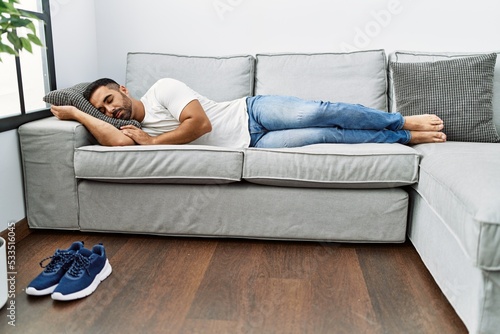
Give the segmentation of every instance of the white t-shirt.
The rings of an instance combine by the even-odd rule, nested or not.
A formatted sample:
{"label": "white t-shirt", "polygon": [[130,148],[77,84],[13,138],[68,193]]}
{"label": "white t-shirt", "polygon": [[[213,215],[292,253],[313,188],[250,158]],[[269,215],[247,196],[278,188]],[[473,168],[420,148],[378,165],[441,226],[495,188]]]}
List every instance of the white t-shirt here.
{"label": "white t-shirt", "polygon": [[186,84],[174,79],[166,78],[158,81],[151,87],[141,99],[145,109],[145,115],[144,119],[141,123],[144,131],[150,135],[155,136],[176,129],[180,124],[180,116],[182,111],[186,105],[195,99],[199,101],[210,121],[212,126],[212,131],[198,138],[189,144],[209,145],[225,147],[243,148],[249,146],[250,140],[250,136],[248,128],[248,116],[246,102],[246,98],[242,98],[226,102],[215,102],[199,94],[190,88]]}

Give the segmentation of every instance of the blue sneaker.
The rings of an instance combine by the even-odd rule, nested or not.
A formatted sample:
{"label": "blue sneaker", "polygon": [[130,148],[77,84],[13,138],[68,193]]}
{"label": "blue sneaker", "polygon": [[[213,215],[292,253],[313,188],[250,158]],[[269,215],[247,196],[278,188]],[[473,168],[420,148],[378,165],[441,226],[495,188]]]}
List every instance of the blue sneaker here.
{"label": "blue sneaker", "polygon": [[[71,266],[73,262],[76,253],[84,247],[83,242],[74,242],[68,249],[64,250],[57,249],[53,256],[44,259],[40,262],[40,266],[45,269],[26,287],[26,293],[29,295],[39,296],[51,294],[58,284],[60,280]],[[51,259],[50,263],[44,267],[43,264],[47,259]]]}
{"label": "blue sneaker", "polygon": [[101,282],[111,274],[112,269],[106,256],[105,250],[103,244],[97,244],[90,250],[83,248],[76,253],[73,264],[62,278],[52,294],[52,299],[56,300],[65,301],[77,299],[85,297],[93,293]]}

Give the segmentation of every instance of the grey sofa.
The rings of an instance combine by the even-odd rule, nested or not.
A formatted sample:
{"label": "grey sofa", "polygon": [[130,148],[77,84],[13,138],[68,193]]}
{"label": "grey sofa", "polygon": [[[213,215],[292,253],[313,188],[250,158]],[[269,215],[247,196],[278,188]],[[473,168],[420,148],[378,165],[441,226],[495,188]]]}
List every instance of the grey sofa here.
{"label": "grey sofa", "polygon": [[[497,247],[500,239],[500,144],[459,142],[410,146],[395,144],[327,144],[285,149],[233,149],[195,145],[112,147],[99,146],[85,128],[76,122],[58,120],[52,117],[23,125],[19,129],[25,181],[27,214],[30,227],[36,229],[64,229],[104,232],[143,233],[176,236],[193,236],[301,240],[328,242],[403,242],[408,235],[430,272],[470,331],[474,333],[494,333],[500,326],[500,252]],[[293,95],[305,98],[357,103],[387,111],[397,110],[391,70],[384,49],[340,54],[264,54],[227,57],[192,57],[162,54],[132,53],[128,55],[126,86],[134,97],[139,97],[159,78],[172,77],[183,81],[202,94],[218,101],[259,94]],[[465,56],[457,54],[431,54],[395,52],[389,55],[389,60],[399,62],[424,62]],[[500,133],[500,67],[497,66],[494,88],[494,123]]]}

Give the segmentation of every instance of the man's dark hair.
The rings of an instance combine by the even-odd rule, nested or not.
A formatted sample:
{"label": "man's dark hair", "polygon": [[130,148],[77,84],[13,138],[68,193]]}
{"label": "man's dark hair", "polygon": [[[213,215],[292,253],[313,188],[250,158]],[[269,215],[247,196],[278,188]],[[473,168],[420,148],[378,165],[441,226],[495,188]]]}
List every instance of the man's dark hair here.
{"label": "man's dark hair", "polygon": [[112,89],[119,90],[120,85],[115,81],[113,79],[105,78],[101,78],[89,84],[83,94],[84,98],[90,102],[90,98],[95,91],[99,88],[103,86],[106,86]]}

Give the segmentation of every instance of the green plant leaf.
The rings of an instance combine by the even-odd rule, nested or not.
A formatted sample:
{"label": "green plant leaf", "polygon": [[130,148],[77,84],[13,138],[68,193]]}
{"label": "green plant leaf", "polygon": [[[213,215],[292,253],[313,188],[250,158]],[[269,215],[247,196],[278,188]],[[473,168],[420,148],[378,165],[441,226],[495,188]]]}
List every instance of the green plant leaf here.
{"label": "green plant leaf", "polygon": [[38,21],[38,17],[35,15],[24,10],[19,9],[18,11],[21,16],[26,17],[30,19],[37,19]]}
{"label": "green plant leaf", "polygon": [[0,43],[0,52],[11,54],[16,56],[19,54],[16,51],[9,46],[5,44]]}
{"label": "green plant leaf", "polygon": [[11,22],[12,26],[17,28],[26,27],[31,24],[33,24],[31,20],[23,18],[21,18],[17,16],[12,16],[11,18]]}
{"label": "green plant leaf", "polygon": [[20,50],[22,47],[22,43],[20,39],[15,32],[8,32],[7,34],[7,38],[12,44],[15,50]]}
{"label": "green plant leaf", "polygon": [[22,45],[22,47],[30,53],[32,53],[32,47],[30,42],[31,41],[26,38],[22,37],[20,38]]}
{"label": "green plant leaf", "polygon": [[43,47],[43,43],[41,41],[36,35],[32,34],[27,34],[28,39],[33,43],[39,46]]}
{"label": "green plant leaf", "polygon": [[33,33],[34,34],[36,34],[36,28],[33,22],[31,21],[30,20],[29,24],[26,25],[26,28],[30,29]]}
{"label": "green plant leaf", "polygon": [[14,13],[18,13],[18,11],[14,6],[12,3],[8,2],[2,2],[2,4],[4,8],[3,12],[7,13],[8,14]]}

